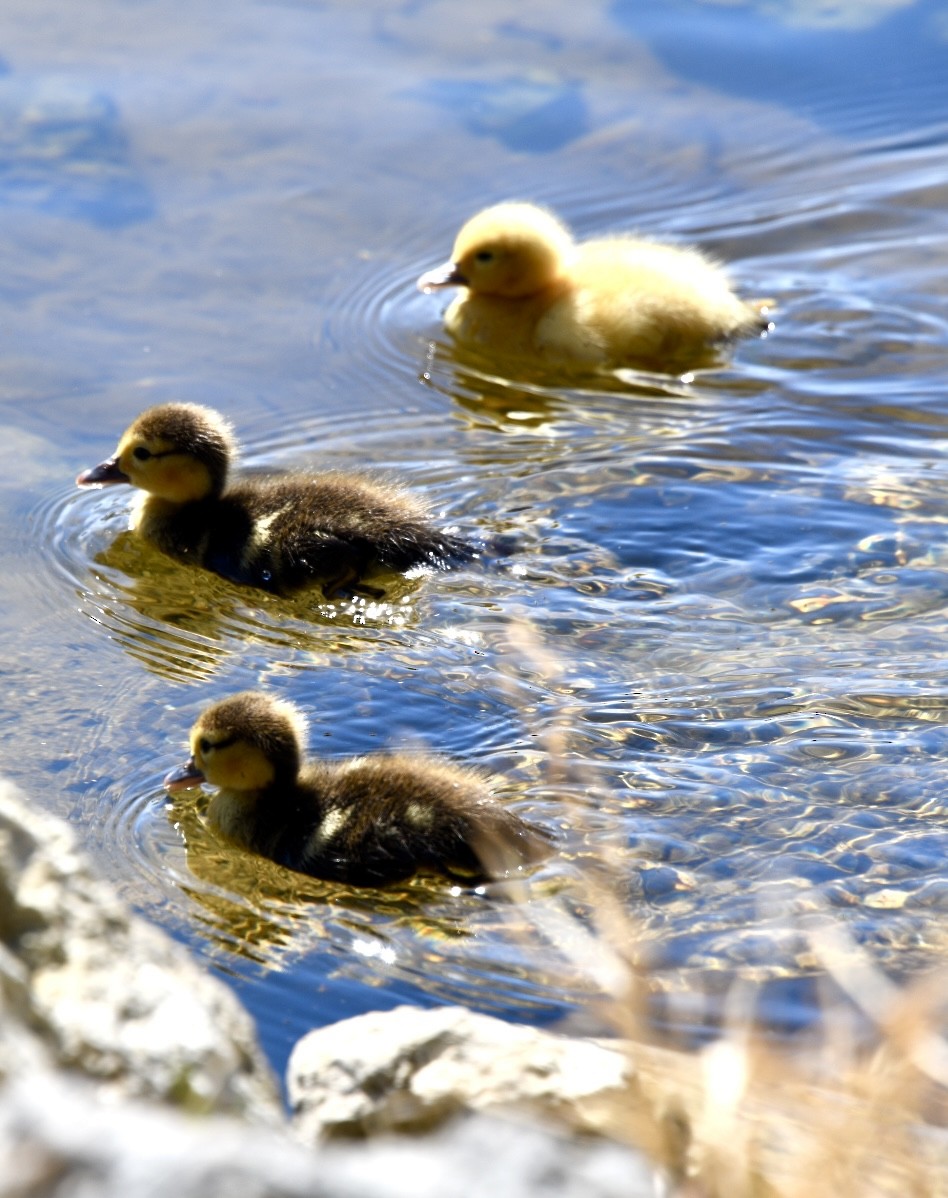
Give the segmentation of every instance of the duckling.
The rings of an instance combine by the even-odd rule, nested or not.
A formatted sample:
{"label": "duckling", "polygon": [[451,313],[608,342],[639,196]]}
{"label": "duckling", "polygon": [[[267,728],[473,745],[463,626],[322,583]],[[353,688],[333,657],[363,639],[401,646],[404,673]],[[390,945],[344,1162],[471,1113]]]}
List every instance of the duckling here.
{"label": "duckling", "polygon": [[457,236],[450,263],[422,275],[417,286],[424,291],[455,285],[465,289],[446,309],[445,328],[463,345],[533,362],[585,368],[635,367],[660,371],[681,370],[714,363],[714,349],[738,337],[769,329],[769,300],[743,301],[734,294],[724,269],[695,249],[661,244],[623,234],[576,244],[569,230],[552,212],[528,202],[505,202],[485,209],[468,221]]}
{"label": "duckling", "polygon": [[168,403],[145,410],[123,434],[114,457],[78,475],[79,487],[128,483],[145,492],[133,513],[131,527],[171,557],[198,564],[232,581],[282,594],[319,579],[327,599],[354,588],[381,595],[360,582],[365,571],[375,564],[398,571],[424,564],[441,567],[476,556],[471,544],[434,528],[422,503],[398,487],[343,473],[251,479],[228,486],[228,473],[236,451],[231,425],[216,411],[194,404]]}
{"label": "duckling", "polygon": [[314,761],[304,766],[302,754],[307,732],[306,720],[296,706],[262,692],[246,691],[224,699],[205,710],[190,730],[190,759],[163,779],[170,793],[206,782],[217,789],[207,811],[209,822],[235,844],[303,874],[359,885],[381,885],[407,878],[422,868],[432,870],[471,886],[540,859],[550,848],[547,834],[504,808],[478,774],[437,760],[405,755],[380,755],[337,762]]}

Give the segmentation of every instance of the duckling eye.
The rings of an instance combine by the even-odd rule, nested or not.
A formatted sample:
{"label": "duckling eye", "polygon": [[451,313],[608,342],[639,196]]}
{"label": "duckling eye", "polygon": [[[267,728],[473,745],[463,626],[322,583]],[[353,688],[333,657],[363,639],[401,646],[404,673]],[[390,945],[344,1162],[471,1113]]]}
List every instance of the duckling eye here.
{"label": "duckling eye", "polygon": [[133,451],[132,456],[139,461],[145,461],[149,459],[153,456],[150,450],[143,446],[138,446]]}
{"label": "duckling eye", "polygon": [[202,737],[198,740],[197,747],[201,755],[206,755],[211,749],[211,743],[206,737]]}
{"label": "duckling eye", "polygon": [[477,252],[474,256],[476,261],[482,263],[487,263],[492,261],[494,257],[493,251],[487,250],[483,250]]}

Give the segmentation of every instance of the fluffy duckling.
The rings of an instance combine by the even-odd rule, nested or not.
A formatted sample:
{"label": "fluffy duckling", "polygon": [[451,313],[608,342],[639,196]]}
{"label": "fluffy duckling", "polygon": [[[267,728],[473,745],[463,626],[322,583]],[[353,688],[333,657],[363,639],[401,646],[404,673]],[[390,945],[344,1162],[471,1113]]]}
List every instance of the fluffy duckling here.
{"label": "fluffy duckling", "polygon": [[236,451],[231,427],[219,413],[196,404],[168,403],[145,410],[123,434],[114,457],[78,475],[78,486],[128,483],[144,491],[130,525],[169,556],[200,565],[230,580],[281,594],[319,579],[328,599],[358,586],[364,572],[375,564],[398,571],[422,564],[442,566],[474,557],[473,548],[462,540],[436,530],[420,502],[398,487],[343,473],[252,479],[228,486],[228,472]]}
{"label": "fluffy duckling", "polygon": [[459,342],[474,348],[540,363],[600,368],[634,367],[664,371],[713,364],[715,348],[736,338],[770,328],[766,313],[771,301],[743,301],[734,294],[724,269],[695,249],[677,247],[621,235],[576,244],[567,228],[553,213],[527,202],[506,202],[485,209],[467,222],[458,234],[450,262],[421,276],[417,284],[424,292],[452,285],[464,289],[445,312],[445,327]]}
{"label": "fluffy duckling", "polygon": [[446,763],[407,755],[382,755],[345,761],[302,763],[302,746],[307,734],[306,721],[296,706],[263,693],[246,691],[223,700],[204,711],[190,731],[190,760],[164,778],[165,788],[173,792],[205,782],[218,789],[208,808],[208,820],[226,837],[240,846],[298,872],[357,885],[379,885],[403,879],[425,867],[467,884],[476,884],[543,857],[549,849],[546,834],[501,806],[481,776]]}

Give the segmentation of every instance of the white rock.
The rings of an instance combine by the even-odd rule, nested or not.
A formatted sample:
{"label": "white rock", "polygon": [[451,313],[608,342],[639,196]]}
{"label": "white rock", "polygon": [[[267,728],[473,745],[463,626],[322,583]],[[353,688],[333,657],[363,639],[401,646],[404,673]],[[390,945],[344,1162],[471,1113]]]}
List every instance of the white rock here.
{"label": "white rock", "polygon": [[309,1144],[331,1136],[369,1135],[382,1130],[422,1130],[461,1110],[515,1109],[554,1118],[581,1131],[607,1131],[629,1081],[630,1068],[625,1054],[590,1041],[571,1039],[453,1007],[430,1010],[403,1007],[388,1012],[367,1014],[309,1033],[295,1046],[287,1068],[287,1087],[297,1136]]}
{"label": "white rock", "polygon": [[[276,1085],[258,1047],[252,1022],[229,989],[197,966],[183,947],[129,911],[106,882],[99,879],[78,849],[69,825],[30,806],[10,783],[0,781],[0,989],[11,1014],[39,1035],[52,1059],[104,1082],[121,1094],[170,1100],[195,1109],[240,1113],[250,1119],[273,1123],[283,1119]],[[15,1071],[14,1059],[8,1055],[7,1075]]]}

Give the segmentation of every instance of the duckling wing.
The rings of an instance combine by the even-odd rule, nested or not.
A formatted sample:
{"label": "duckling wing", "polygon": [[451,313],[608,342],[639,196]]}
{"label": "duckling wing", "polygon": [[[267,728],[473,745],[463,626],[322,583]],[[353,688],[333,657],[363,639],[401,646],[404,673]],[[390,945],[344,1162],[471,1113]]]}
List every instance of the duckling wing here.
{"label": "duckling wing", "polygon": [[208,569],[233,582],[258,586],[271,590],[263,571],[248,566],[248,549],[255,542],[255,518],[245,504],[226,498],[217,502],[213,520],[209,524],[203,551],[203,565]]}
{"label": "duckling wing", "polygon": [[571,330],[586,330],[586,337],[602,346],[605,359],[618,364],[660,365],[746,331],[750,322],[747,305],[734,294],[725,270],[697,250],[621,237],[585,243],[574,264],[571,275],[574,286],[570,312],[557,304],[545,319],[543,333],[549,338],[566,338]]}
{"label": "duckling wing", "polygon": [[408,878],[420,867],[419,852],[401,815],[397,798],[393,801],[391,780],[374,762],[358,759],[342,763],[314,762],[305,767],[298,790],[304,801],[298,804],[296,818],[288,822],[276,855],[281,864],[312,876],[358,885],[378,886]]}
{"label": "duckling wing", "polygon": [[162,551],[181,561],[199,565],[233,581],[252,582],[242,564],[245,547],[252,536],[254,520],[244,504],[227,500],[209,499],[178,505],[170,512],[160,511],[155,516],[145,504],[140,531]]}
{"label": "duckling wing", "polygon": [[229,489],[219,502],[216,519],[205,548],[204,565],[232,580],[281,594],[319,578],[327,578],[354,569],[361,573],[372,554],[336,526],[332,511],[325,510],[326,491],[307,478],[300,481],[252,479]]}
{"label": "duckling wing", "polygon": [[355,584],[374,562],[400,571],[422,563],[442,564],[447,560],[469,560],[476,551],[460,539],[440,532],[431,524],[420,504],[411,496],[394,487],[350,475],[330,474],[318,477],[250,484],[232,489],[226,498],[249,513],[249,533],[243,545],[238,570],[241,580],[276,591],[288,591],[318,579],[326,582],[327,595]]}
{"label": "duckling wing", "polygon": [[329,767],[325,762],[311,767],[306,784],[320,787],[326,811],[308,835],[297,867],[318,876],[331,877],[360,885],[378,885],[403,879],[420,869],[434,870],[471,886],[547,856],[551,844],[544,833],[504,808],[489,791],[484,779],[475,773],[429,759],[396,755],[356,760]]}
{"label": "duckling wing", "polygon": [[318,531],[311,544],[311,553],[323,555],[327,538],[352,547],[362,560],[376,562],[396,571],[426,564],[440,566],[467,561],[476,555],[476,549],[462,538],[441,531],[433,524],[423,503],[396,485],[356,475],[334,473],[323,475],[312,481],[309,491],[315,518],[311,531]]}

